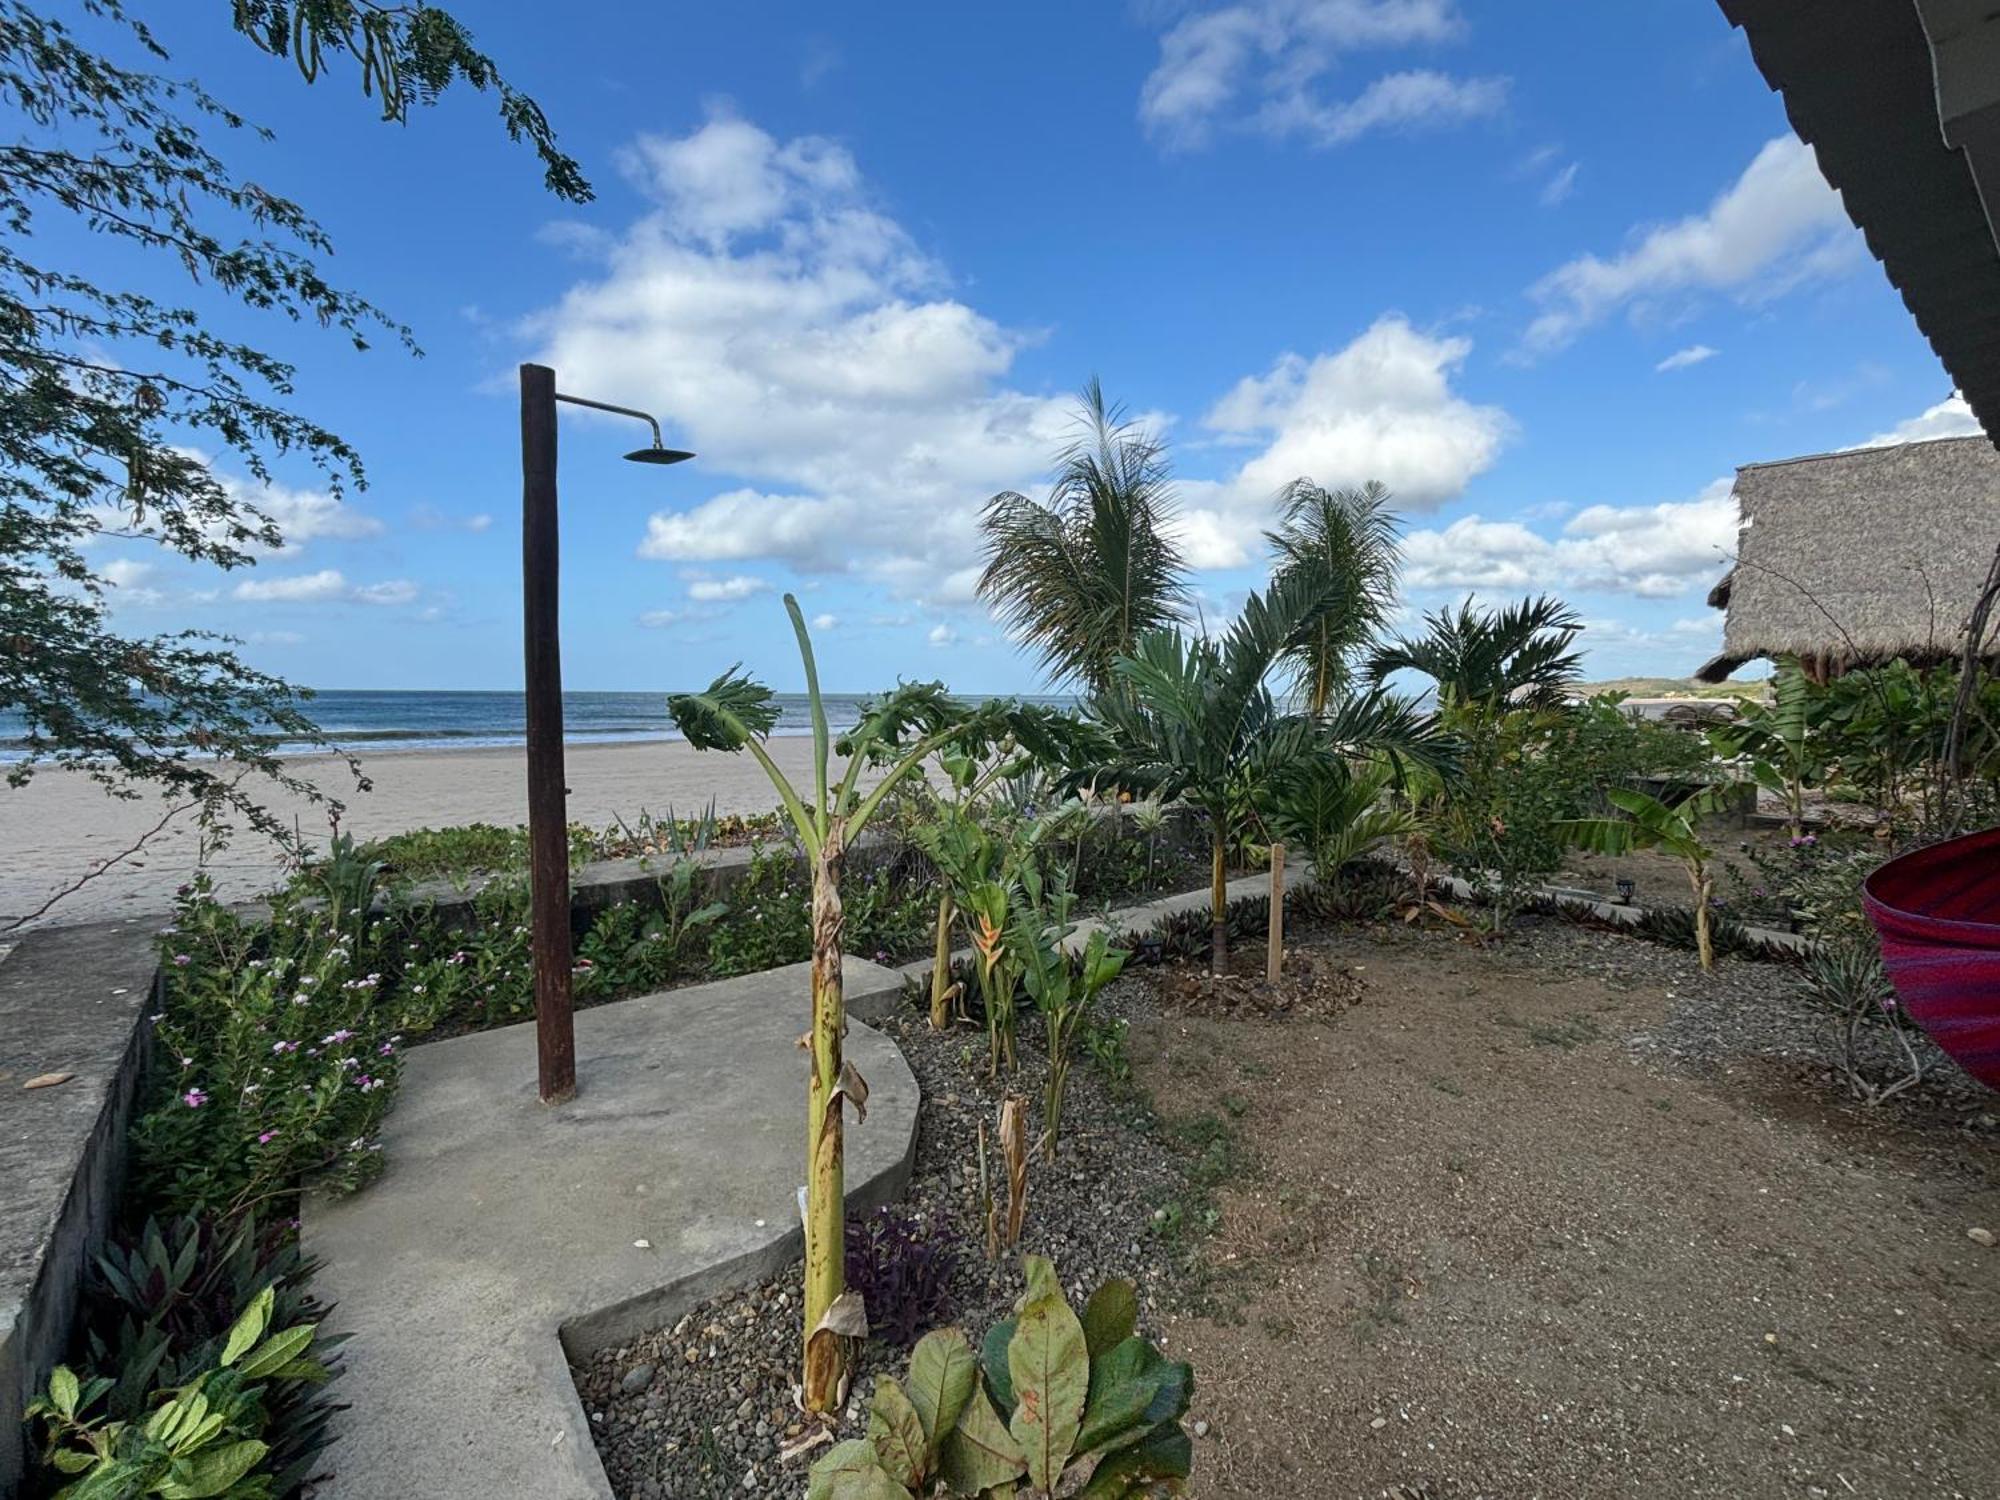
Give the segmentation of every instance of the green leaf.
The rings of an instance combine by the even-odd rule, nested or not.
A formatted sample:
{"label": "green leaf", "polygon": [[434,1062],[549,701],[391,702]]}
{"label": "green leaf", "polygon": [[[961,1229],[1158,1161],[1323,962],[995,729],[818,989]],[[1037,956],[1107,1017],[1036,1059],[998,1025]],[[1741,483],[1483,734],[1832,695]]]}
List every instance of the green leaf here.
{"label": "green leaf", "polygon": [[900,1384],[890,1377],[884,1376],[877,1381],[872,1400],[867,1435],[882,1468],[908,1489],[916,1488],[928,1472],[930,1453],[925,1427],[917,1409]]}
{"label": "green leaf", "polygon": [[978,1381],[978,1364],[965,1335],[956,1329],[935,1330],[923,1337],[912,1352],[908,1374],[910,1398],[919,1416],[927,1442],[926,1469],[935,1464],[942,1441],[957,1422]]}
{"label": "green leaf", "polygon": [[1087,1403],[1075,1445],[1078,1452],[1100,1451],[1134,1440],[1157,1421],[1147,1422],[1147,1414],[1167,1373],[1167,1360],[1143,1338],[1130,1337],[1105,1356],[1092,1362]]}
{"label": "green leaf", "polygon": [[1047,1257],[1031,1254],[1023,1257],[1023,1271],[1026,1283],[1026,1290],[1021,1303],[1023,1308],[1045,1297],[1053,1297],[1059,1300],[1065,1300],[1060,1280],[1051,1261]]}
{"label": "green leaf", "polygon": [[1020,1447],[983,1389],[975,1389],[962,1412],[958,1423],[945,1438],[940,1454],[941,1472],[954,1492],[972,1496],[997,1486],[1008,1484],[1023,1472],[1026,1462]]}
{"label": "green leaf", "polygon": [[176,1465],[177,1474],[158,1485],[157,1493],[164,1500],[208,1500],[225,1494],[258,1464],[269,1450],[267,1444],[254,1440],[244,1440],[198,1456],[186,1463]]}
{"label": "green leaf", "polygon": [[1192,1442],[1176,1421],[1151,1429],[1140,1442],[1111,1454],[1099,1464],[1087,1486],[1080,1493],[1078,1500],[1128,1500],[1151,1493],[1157,1485],[1189,1477],[1193,1460]]}
{"label": "green leaf", "polygon": [[97,1461],[97,1455],[90,1451],[65,1448],[56,1450],[50,1457],[49,1462],[59,1471],[66,1474],[78,1474],[90,1469]]}
{"label": "green leaf", "polygon": [[1082,1321],[1090,1358],[1095,1361],[1130,1338],[1136,1329],[1138,1306],[1135,1287],[1129,1280],[1115,1279],[1105,1282],[1092,1294],[1082,1314]]}
{"label": "green leaf", "polygon": [[849,1440],[836,1445],[814,1465],[809,1479],[808,1500],[910,1500],[910,1492],[879,1464],[875,1450],[867,1440]]}
{"label": "green leaf", "polygon": [[311,1344],[315,1331],[314,1325],[299,1325],[274,1335],[256,1348],[241,1362],[240,1369],[245,1379],[256,1380],[275,1372],[296,1358]]}
{"label": "green leaf", "polygon": [[51,1374],[49,1381],[49,1397],[58,1412],[65,1418],[74,1418],[79,1401],[80,1389],[78,1379],[68,1367],[58,1365]]}
{"label": "green leaf", "polygon": [[232,1365],[261,1339],[270,1319],[274,1298],[273,1288],[266,1286],[253,1300],[229,1330],[219,1362],[224,1368]]}
{"label": "green leaf", "polygon": [[1006,1355],[1017,1402],[1008,1426],[1027,1457],[1029,1480],[1040,1489],[1052,1491],[1074,1448],[1088,1391],[1089,1359],[1082,1324],[1058,1292],[1037,1297],[1023,1310]]}
{"label": "green leaf", "polygon": [[981,1352],[981,1363],[993,1401],[1004,1416],[1011,1416],[1017,1403],[1006,1352],[1017,1328],[1017,1320],[1008,1319],[992,1325],[984,1341]]}

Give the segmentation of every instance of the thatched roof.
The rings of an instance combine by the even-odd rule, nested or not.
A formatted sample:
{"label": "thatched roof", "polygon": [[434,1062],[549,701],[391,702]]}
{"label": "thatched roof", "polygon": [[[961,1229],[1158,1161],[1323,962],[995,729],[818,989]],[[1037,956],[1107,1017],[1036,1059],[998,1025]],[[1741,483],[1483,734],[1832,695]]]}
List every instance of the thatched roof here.
{"label": "thatched roof", "polygon": [[[1728,609],[1722,652],[1697,672],[1702,681],[1719,681],[1751,659],[1783,652],[1797,654],[1823,675],[1897,657],[1938,659],[1961,651],[1964,623],[2000,544],[2000,453],[1985,436],[1864,449],[1739,468],[1734,490],[1742,523],[1736,565],[1709,596],[1711,605]],[[1989,631],[1987,649],[2000,654],[2000,631]]]}

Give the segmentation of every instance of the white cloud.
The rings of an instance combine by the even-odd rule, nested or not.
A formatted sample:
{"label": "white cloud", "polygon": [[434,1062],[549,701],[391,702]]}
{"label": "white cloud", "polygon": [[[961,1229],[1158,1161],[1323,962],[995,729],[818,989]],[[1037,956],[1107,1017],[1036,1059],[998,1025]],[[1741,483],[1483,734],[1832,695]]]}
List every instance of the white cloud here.
{"label": "white cloud", "polygon": [[1380,76],[1354,99],[1325,104],[1300,91],[1266,105],[1256,119],[1265,132],[1280,137],[1297,135],[1322,148],[1346,144],[1377,130],[1411,130],[1443,128],[1500,113],[1507,101],[1507,80],[1496,78],[1457,78],[1432,70],[1410,70]]}
{"label": "white cloud", "polygon": [[1555,173],[1544,185],[1537,196],[1543,206],[1551,207],[1558,206],[1572,196],[1580,169],[1580,163],[1571,161]]}
{"label": "white cloud", "polygon": [[[1003,384],[1022,339],[937,290],[946,278],[897,225],[871,208],[854,162],[827,142],[782,143],[743,121],[716,120],[681,141],[652,141],[632,154],[655,208],[599,250],[604,266],[534,320],[542,356],[579,386],[672,415],[679,438],[741,484],[648,518],[638,555],[686,565],[779,561],[802,573],[851,573],[927,610],[973,603],[979,568],[978,508],[1001,488],[1039,492],[1050,458],[1074,431],[1069,399],[1023,394]],[[1222,481],[1184,483],[1181,532],[1197,567],[1237,567],[1251,558],[1279,487],[1302,474],[1332,486],[1380,478],[1408,509],[1427,510],[1454,497],[1495,458],[1511,426],[1500,408],[1473,404],[1452,389],[1470,342],[1419,330],[1392,314],[1333,352],[1289,355],[1224,395],[1206,425],[1250,455]]]}
{"label": "white cloud", "polygon": [[1441,43],[1461,38],[1466,28],[1454,0],[1240,0],[1183,16],[1162,35],[1159,61],[1142,88],[1138,113],[1149,134],[1172,146],[1194,146],[1207,139],[1218,123],[1280,137],[1299,135],[1321,146],[1344,143],[1372,130],[1448,125],[1497,112],[1505,103],[1505,79],[1457,78],[1426,69],[1385,74],[1351,99],[1328,101],[1320,83],[1349,53]]}
{"label": "white cloud", "polygon": [[1429,511],[1460,494],[1472,477],[1490,466],[1513,427],[1503,409],[1470,403],[1450,385],[1472,348],[1469,339],[1424,333],[1392,314],[1384,317],[1339,351],[1308,359],[1288,353],[1265,375],[1243,379],[1208,412],[1204,424],[1227,438],[1259,440],[1266,445],[1222,487],[1226,503],[1264,515],[1279,488],[1302,475],[1331,488],[1378,479],[1390,488],[1400,510]]}
{"label": "white cloud", "polygon": [[284,552],[296,552],[315,539],[355,540],[379,535],[385,528],[379,519],[354,510],[328,493],[270,485],[219,474],[218,478],[233,501],[255,507],[274,519],[284,539]]}
{"label": "white cloud", "polygon": [[829,612],[824,612],[814,616],[810,622],[811,628],[816,631],[826,632],[836,629],[840,623],[837,616]]}
{"label": "white cloud", "polygon": [[955,643],[958,638],[957,632],[949,623],[939,622],[931,628],[927,637],[929,644],[934,647],[944,647]]}
{"label": "white cloud", "polygon": [[457,530],[475,534],[482,533],[491,527],[494,518],[489,514],[481,512],[461,516],[449,514],[426,502],[413,507],[409,515],[409,524],[414,530],[425,531]]}
{"label": "white cloud", "polygon": [[773,587],[768,580],[748,575],[735,575],[725,578],[694,577],[689,583],[688,592],[690,599],[700,602],[733,602],[743,600]]}
{"label": "white cloud", "polygon": [[1932,439],[1977,435],[1983,430],[1962,395],[1955,390],[1948,398],[1928,408],[1917,416],[1903,420],[1887,431],[1879,433],[1855,446],[1862,448],[1886,446]]}
{"label": "white cloud", "polygon": [[352,597],[358,602],[382,606],[406,604],[415,601],[419,592],[418,586],[412,581],[405,579],[396,579],[358,587],[353,592]]}
{"label": "white cloud", "polygon": [[1518,521],[1491,521],[1467,516],[1440,530],[1419,530],[1405,536],[1404,583],[1411,588],[1468,588],[1523,592],[1557,589],[1656,598],[1677,597],[1711,585],[1736,547],[1739,524],[1730,479],[1717,479],[1691,500],[1625,507],[1592,505],[1571,516],[1557,536],[1546,536]]}
{"label": "white cloud", "polygon": [[1030,484],[1069,431],[1068,402],[1010,391],[1001,385],[1023,340],[946,293],[947,276],[899,226],[874,207],[855,163],[842,147],[813,138],[782,143],[744,120],[716,119],[686,138],[645,138],[628,156],[651,211],[597,249],[602,266],[532,322],[544,356],[577,383],[668,414],[706,464],[748,482],[683,509],[654,514],[639,549],[642,556],[688,563],[777,558],[805,571],[878,571],[898,560],[963,568],[976,554],[976,508],[993,491]]}
{"label": "white cloud", "polygon": [[336,569],[324,569],[313,573],[261,579],[245,579],[235,585],[231,596],[238,601],[257,603],[305,603],[356,602],[375,605],[399,605],[413,602],[419,595],[418,585],[409,580],[397,579],[366,585],[350,585],[344,574]]}
{"label": "white cloud", "polygon": [[1543,277],[1528,293],[1541,309],[1524,334],[1519,354],[1526,358],[1559,351],[1584,331],[1622,310],[1636,317],[1660,316],[1701,293],[1722,292],[1750,302],[1769,299],[1811,279],[1833,275],[1857,262],[1859,239],[1836,194],[1821,175],[1812,151],[1793,135],[1768,141],[1738,179],[1718,196],[1706,211],[1672,223],[1637,229],[1629,249],[1608,259],[1586,253]]}
{"label": "white cloud", "polygon": [[264,579],[248,579],[238,583],[233,590],[233,598],[247,602],[323,602],[345,597],[348,587],[344,574],[334,569],[326,569],[310,574]]}
{"label": "white cloud", "polygon": [[1715,357],[1720,352],[1711,346],[1697,343],[1679,350],[1667,356],[1655,365],[1656,372],[1670,372],[1692,367]]}

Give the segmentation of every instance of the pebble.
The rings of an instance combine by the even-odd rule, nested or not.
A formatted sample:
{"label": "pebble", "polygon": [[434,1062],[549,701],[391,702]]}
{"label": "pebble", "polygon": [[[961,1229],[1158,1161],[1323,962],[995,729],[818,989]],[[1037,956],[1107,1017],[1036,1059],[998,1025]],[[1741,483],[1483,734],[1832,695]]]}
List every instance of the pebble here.
{"label": "pebble", "polygon": [[1992,1230],[1982,1227],[1974,1227],[1967,1230],[1967,1237],[1977,1244],[1986,1247],[1992,1247],[1995,1243],[1995,1235]]}
{"label": "pebble", "polygon": [[630,1370],[620,1381],[620,1389],[624,1394],[633,1395],[645,1391],[653,1381],[656,1367],[650,1363],[642,1363]]}

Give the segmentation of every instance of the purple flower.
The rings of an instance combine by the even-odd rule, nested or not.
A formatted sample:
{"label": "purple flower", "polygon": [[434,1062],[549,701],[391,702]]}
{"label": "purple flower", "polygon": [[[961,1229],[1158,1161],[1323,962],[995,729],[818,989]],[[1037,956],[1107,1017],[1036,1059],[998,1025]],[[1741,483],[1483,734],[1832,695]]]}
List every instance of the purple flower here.
{"label": "purple flower", "polygon": [[208,1096],[204,1091],[198,1088],[191,1088],[180,1097],[188,1108],[198,1108],[207,1102]]}
{"label": "purple flower", "polygon": [[279,1133],[274,1130],[262,1132],[258,1137],[258,1144],[263,1145],[269,1144]]}
{"label": "purple flower", "polygon": [[392,1043],[384,1042],[378,1049],[378,1055],[385,1056],[393,1055],[395,1049]]}
{"label": "purple flower", "polygon": [[192,960],[190,955],[186,953],[179,953],[173,956],[172,963],[177,967],[185,967],[191,964]]}
{"label": "purple flower", "polygon": [[280,1041],[273,1044],[272,1049],[273,1054],[287,1054],[296,1052],[301,1045],[297,1040],[290,1041]]}
{"label": "purple flower", "polygon": [[322,1039],[321,1046],[330,1046],[340,1044],[352,1039],[355,1033],[346,1028],[340,1028]]}

